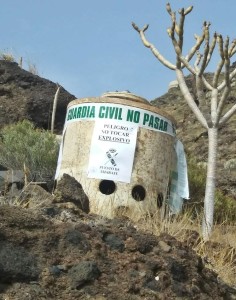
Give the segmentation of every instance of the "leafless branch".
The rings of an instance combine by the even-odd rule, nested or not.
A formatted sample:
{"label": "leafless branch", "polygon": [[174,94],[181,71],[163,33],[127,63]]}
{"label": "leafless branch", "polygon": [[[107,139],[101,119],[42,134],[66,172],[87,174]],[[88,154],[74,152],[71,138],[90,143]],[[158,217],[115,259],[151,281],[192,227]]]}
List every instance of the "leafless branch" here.
{"label": "leafless branch", "polygon": [[221,34],[220,33],[217,37],[217,40],[219,49],[219,53],[223,61],[224,57],[223,44],[223,39]]}
{"label": "leafless branch", "polygon": [[221,98],[219,102],[217,110],[216,123],[218,123],[220,118],[226,101],[231,91],[231,87],[230,72],[230,61],[228,53],[229,39],[227,36],[225,43],[224,56],[225,54],[225,62],[224,83],[224,90],[221,96]]}
{"label": "leafless branch", "polygon": [[178,33],[179,37],[179,46],[182,51],[183,44],[183,40],[184,26],[185,16],[184,12],[184,8],[182,8],[179,12],[180,16],[179,27],[178,25],[179,31]]}
{"label": "leafless branch", "polygon": [[212,122],[216,127],[217,123],[216,125],[217,111],[217,106],[218,92],[217,88],[214,88],[211,93],[211,116]]}
{"label": "leafless branch", "polygon": [[169,1],[166,5],[166,9],[167,11],[170,15],[171,17],[172,11]]}
{"label": "leafless branch", "polygon": [[221,116],[225,103],[225,102],[227,99],[231,91],[231,88],[227,86],[226,86],[223,93],[222,92],[221,98],[218,105],[217,109],[216,124],[219,122]]}
{"label": "leafless branch", "polygon": [[227,122],[236,112],[236,104],[232,107],[231,108],[220,120],[219,125],[220,126],[221,126]]}
{"label": "leafless branch", "polygon": [[225,79],[226,87],[230,88],[231,87],[230,82],[230,61],[228,53],[229,39],[229,37],[227,37],[225,43],[224,55],[225,57],[225,71],[224,75]]}
{"label": "leafless branch", "polygon": [[[230,83],[235,76],[236,78],[236,68],[229,74],[229,77]],[[226,84],[226,81],[224,81],[218,86],[218,90],[221,91],[225,88]]]}
{"label": "leafless branch", "polygon": [[180,88],[183,95],[189,106],[194,113],[198,120],[200,122],[203,127],[208,128],[208,124],[202,113],[195,102],[191,94],[190,93],[185,81],[183,71],[180,69],[176,69],[176,74],[179,85]]}
{"label": "leafless branch", "polygon": [[202,76],[196,75],[196,88],[197,96],[199,103],[200,109],[202,109],[202,107],[206,105],[206,101],[205,94],[203,88],[204,85],[201,77]]}
{"label": "leafless branch", "polygon": [[199,72],[199,76],[201,76],[204,72],[207,66],[207,61],[210,47],[209,46],[209,29],[210,23],[204,22],[204,31],[205,47],[203,57],[201,62],[201,66]]}
{"label": "leafless branch", "polygon": [[188,7],[186,10],[185,8],[184,14],[185,16],[191,12],[193,8],[193,6]]}
{"label": "leafless branch", "polygon": [[198,51],[196,51],[196,56],[197,56],[196,60],[194,64],[194,69],[195,67],[196,72],[199,72],[199,68],[198,67],[200,63],[202,58],[202,54]]}
{"label": "leafless branch", "polygon": [[190,50],[187,56],[186,55],[186,60],[189,61],[191,60],[194,55],[201,46],[203,42],[205,37],[204,34],[204,29],[203,32],[201,36],[195,35],[196,43]]}
{"label": "leafless branch", "polygon": [[222,60],[218,63],[217,68],[214,74],[213,80],[213,84],[212,84],[214,88],[216,88],[218,84],[220,74],[224,65],[224,60]]}
{"label": "leafless branch", "polygon": [[154,45],[149,42],[146,38],[145,34],[143,33],[148,29],[148,25],[146,25],[142,28],[144,29],[139,29],[139,27],[133,22],[132,21],[132,25],[134,29],[138,32],[143,43],[145,47],[150,48],[150,49],[156,58],[164,65],[169,68],[173,70],[175,70],[176,66],[165,59],[155,47]]}
{"label": "leafless branch", "polygon": [[224,65],[225,57],[224,58],[223,44],[223,40],[222,35],[217,35],[217,38],[218,48],[221,59],[217,66],[217,68],[214,74],[213,81],[213,87],[216,88],[218,84],[220,74]]}
{"label": "leafless branch", "polygon": [[179,55],[179,58],[182,63],[181,69],[182,68],[183,68],[184,65],[191,73],[195,75],[196,73],[196,71],[186,59],[185,57],[181,55],[180,57]]}
{"label": "leafless branch", "polygon": [[236,39],[234,39],[231,43],[231,45],[228,51],[229,58],[230,57],[232,57],[233,56],[235,52],[233,51],[236,51]]}
{"label": "leafless branch", "polygon": [[208,82],[204,76],[203,74],[202,76],[202,80],[204,85],[207,90],[212,91],[213,90],[213,86]]}
{"label": "leafless branch", "polygon": [[211,43],[207,59],[206,66],[207,67],[210,61],[216,45],[217,35],[216,31],[213,36],[212,43]]}

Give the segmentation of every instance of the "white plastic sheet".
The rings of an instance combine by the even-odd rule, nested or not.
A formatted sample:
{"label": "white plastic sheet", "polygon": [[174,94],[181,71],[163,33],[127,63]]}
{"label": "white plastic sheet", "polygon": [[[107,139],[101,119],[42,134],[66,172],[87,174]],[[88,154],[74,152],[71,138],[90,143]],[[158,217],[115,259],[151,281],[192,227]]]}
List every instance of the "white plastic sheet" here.
{"label": "white plastic sheet", "polygon": [[183,145],[180,140],[176,140],[175,149],[177,157],[176,167],[175,168],[172,172],[171,177],[170,196],[168,202],[170,206],[171,213],[177,213],[181,211],[183,203],[183,199],[189,199],[189,187],[188,180],[187,163]]}

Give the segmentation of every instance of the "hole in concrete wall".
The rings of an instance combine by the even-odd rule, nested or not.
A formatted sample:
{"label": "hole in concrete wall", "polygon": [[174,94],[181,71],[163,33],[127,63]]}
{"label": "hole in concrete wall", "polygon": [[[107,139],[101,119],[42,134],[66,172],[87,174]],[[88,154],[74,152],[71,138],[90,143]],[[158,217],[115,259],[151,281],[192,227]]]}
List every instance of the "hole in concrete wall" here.
{"label": "hole in concrete wall", "polygon": [[55,190],[57,186],[57,180],[54,180],[53,189],[52,191],[56,191]]}
{"label": "hole in concrete wall", "polygon": [[143,186],[139,185],[137,185],[133,187],[132,192],[132,197],[137,201],[143,201],[145,199],[146,193],[146,192]]}
{"label": "hole in concrete wall", "polygon": [[157,200],[157,207],[160,208],[162,207],[164,198],[162,193],[158,193]]}
{"label": "hole in concrete wall", "polygon": [[116,186],[114,182],[115,181],[107,180],[102,180],[99,185],[99,189],[102,194],[108,195],[112,194],[116,190]]}

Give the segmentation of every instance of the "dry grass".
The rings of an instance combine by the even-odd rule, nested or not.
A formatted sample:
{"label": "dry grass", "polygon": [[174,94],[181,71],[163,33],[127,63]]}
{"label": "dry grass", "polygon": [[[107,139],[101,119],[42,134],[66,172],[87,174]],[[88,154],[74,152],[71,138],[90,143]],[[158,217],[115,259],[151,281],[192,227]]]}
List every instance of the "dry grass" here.
{"label": "dry grass", "polygon": [[15,60],[16,62],[15,57],[10,51],[6,51],[2,52],[0,50],[0,59],[3,60],[11,62],[15,62]]}
{"label": "dry grass", "polygon": [[[23,66],[23,57],[18,58],[14,53],[13,55],[13,51],[9,50],[0,51],[0,60],[4,60],[10,62],[18,62],[19,67],[22,68]],[[26,70],[34,75],[39,75],[39,72],[37,67],[35,63],[33,63],[28,59],[26,63],[27,63],[27,68]]]}
{"label": "dry grass", "polygon": [[[138,229],[146,231],[159,236],[163,232],[175,237],[178,240],[186,243],[195,250],[197,254],[201,256],[207,268],[214,270],[218,274],[220,279],[232,286],[236,286],[236,240],[235,236],[236,230],[236,224],[223,223],[215,225],[212,236],[210,241],[204,242],[201,236],[201,222],[202,218],[200,215],[192,219],[192,211],[188,211],[176,216],[171,216],[161,219],[161,213],[160,211],[153,214],[144,213],[142,217],[136,215],[134,216],[130,215],[129,217],[135,222]],[[120,211],[119,216],[123,214]]]}
{"label": "dry grass", "polygon": [[39,75],[39,72],[37,67],[36,64],[30,62],[30,61],[26,62],[28,63],[28,71],[34,75]]}
{"label": "dry grass", "polygon": [[205,263],[207,267],[215,271],[223,281],[231,285],[232,286],[236,286],[236,248],[233,247],[228,243],[221,242],[221,236],[217,237],[219,238],[214,238],[210,241],[205,243],[201,241],[195,247],[195,251],[203,258]]}

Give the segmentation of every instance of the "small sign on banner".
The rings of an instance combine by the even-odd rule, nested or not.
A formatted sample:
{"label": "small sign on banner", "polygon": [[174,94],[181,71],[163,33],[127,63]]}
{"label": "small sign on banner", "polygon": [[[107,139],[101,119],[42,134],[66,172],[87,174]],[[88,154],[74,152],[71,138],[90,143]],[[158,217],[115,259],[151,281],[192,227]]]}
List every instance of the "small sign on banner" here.
{"label": "small sign on banner", "polygon": [[90,153],[88,169],[88,177],[90,178],[105,179],[119,181],[129,183],[131,179],[131,175],[133,166],[134,154],[135,153],[138,125],[127,122],[116,120],[108,120],[98,119],[95,123],[90,150]]}

